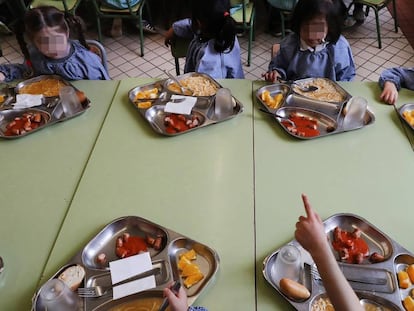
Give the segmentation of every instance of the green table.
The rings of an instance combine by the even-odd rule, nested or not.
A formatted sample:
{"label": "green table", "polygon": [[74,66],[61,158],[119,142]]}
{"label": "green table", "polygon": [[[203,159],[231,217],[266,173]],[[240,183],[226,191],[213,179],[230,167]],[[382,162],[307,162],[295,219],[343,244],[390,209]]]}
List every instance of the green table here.
{"label": "green table", "polygon": [[0,310],[30,310],[32,296],[36,289],[44,267],[64,219],[96,141],[118,83],[117,81],[81,81],[73,84],[85,92],[91,101],[91,108],[79,117],[48,127],[36,133],[14,140],[0,140],[0,154],[1,172],[0,187],[1,191],[0,200],[1,211],[0,222],[0,255],[5,261],[5,275],[0,286]]}
{"label": "green table", "polygon": [[[121,216],[136,215],[183,234],[215,249],[220,257],[220,270],[215,281],[195,303],[213,310],[294,310],[262,277],[262,261],[269,254],[292,239],[296,220],[304,212],[299,194],[307,193],[313,205],[323,218],[342,212],[355,213],[365,218],[402,245],[410,249],[412,240],[407,228],[412,228],[410,213],[414,170],[413,151],[409,140],[412,133],[403,126],[393,108],[377,101],[380,92],[376,83],[341,83],[351,94],[366,97],[376,117],[376,123],[362,129],[318,139],[303,141],[289,136],[273,119],[259,111],[252,94],[262,83],[245,80],[222,80],[220,84],[230,88],[234,96],[244,104],[244,112],[236,118],[175,137],[166,137],[156,134],[130,103],[127,96],[129,89],[151,81],[147,79],[125,79],[118,84],[114,82],[81,81],[77,86],[86,91],[94,106],[84,116],[49,128],[20,140],[1,142],[2,171],[8,174],[3,178],[0,205],[5,213],[0,219],[1,236],[18,235],[11,240],[25,241],[19,246],[3,239],[0,248],[8,266],[6,281],[9,286],[0,288],[0,310],[28,309],[30,298],[38,286],[50,277],[108,223]],[[401,90],[399,105],[410,102],[414,92]],[[30,181],[21,178],[23,173],[31,177]]]}
{"label": "green table", "polygon": [[[258,103],[254,109],[255,198],[257,285],[258,298],[257,303],[257,310],[293,310],[295,309],[264,280],[262,273],[262,262],[265,257],[294,238],[295,224],[304,211],[300,195],[306,193],[314,207],[323,219],[337,213],[349,212],[362,216],[399,243],[412,251],[412,236],[409,230],[412,226],[412,182],[414,175],[414,154],[398,117],[393,107],[378,102],[380,91],[376,83],[353,82],[340,84],[351,94],[362,96],[368,99],[369,105],[375,113],[376,119],[375,123],[362,129],[312,140],[303,141],[291,137],[272,119],[257,110]],[[412,91],[402,90],[400,96],[399,105],[408,102],[413,95]],[[253,87],[256,91],[261,84],[257,84]]]}
{"label": "green table", "polygon": [[251,310],[255,309],[254,241],[253,137],[252,120],[251,81],[235,80],[223,81],[223,85],[229,87],[236,98],[243,103],[245,109],[242,114],[230,120],[175,137],[166,137],[156,134],[130,103],[127,96],[129,90],[142,83],[143,79],[122,80],[101,133],[55,245],[45,271],[45,277],[49,277],[67,261],[105,225],[118,217],[130,215],[137,215],[192,238],[215,249],[220,257],[220,270],[214,284],[197,302],[212,309],[222,309]]}

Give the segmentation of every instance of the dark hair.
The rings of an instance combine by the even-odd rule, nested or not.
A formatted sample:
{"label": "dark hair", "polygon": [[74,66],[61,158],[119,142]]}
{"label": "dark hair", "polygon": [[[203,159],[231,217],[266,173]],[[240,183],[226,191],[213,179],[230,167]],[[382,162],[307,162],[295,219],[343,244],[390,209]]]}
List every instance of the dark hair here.
{"label": "dark hair", "polygon": [[19,25],[16,32],[16,37],[23,54],[26,60],[30,60],[30,56],[24,37],[25,32],[30,40],[33,40],[35,34],[45,27],[58,27],[57,31],[66,34],[72,29],[76,31],[80,43],[89,49],[88,45],[83,34],[83,30],[82,23],[79,17],[63,12],[52,6],[40,6],[35,8],[28,10],[23,18],[23,21]]}
{"label": "dark hair", "polygon": [[343,23],[343,17],[341,13],[340,6],[340,2],[343,0],[299,0],[294,9],[292,17],[292,29],[299,37],[300,33],[301,25],[320,15],[324,15],[326,19],[328,26],[327,40],[334,43],[338,40],[341,34],[342,27]]}
{"label": "dark hair", "polygon": [[235,43],[236,27],[235,20],[231,17],[229,12],[230,8],[230,4],[229,0],[197,0],[192,1],[193,5],[192,10],[192,22],[194,30],[199,33],[201,40],[207,41],[214,38],[214,49],[218,52],[222,52],[231,51]]}

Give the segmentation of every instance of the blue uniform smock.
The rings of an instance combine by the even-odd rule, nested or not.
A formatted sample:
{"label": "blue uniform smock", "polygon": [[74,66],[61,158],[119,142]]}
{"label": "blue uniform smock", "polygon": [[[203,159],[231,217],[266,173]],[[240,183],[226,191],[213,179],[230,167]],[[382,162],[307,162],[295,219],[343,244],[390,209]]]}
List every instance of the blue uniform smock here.
{"label": "blue uniform smock", "polygon": [[334,81],[352,81],[355,75],[355,67],[352,52],[348,41],[341,35],[336,43],[327,43],[325,47],[319,50],[312,51],[308,50],[301,50],[300,45],[300,38],[295,34],[290,34],[282,40],[279,51],[269,64],[269,71],[277,70],[283,80],[294,80],[315,77],[322,77],[330,79]]}
{"label": "blue uniform smock", "polygon": [[214,38],[207,41],[202,41],[198,35],[193,32],[191,25],[191,19],[184,19],[176,22],[172,25],[175,35],[180,37],[189,38],[193,38],[187,51],[185,67],[184,68],[184,72],[197,72],[207,74],[216,79],[233,78],[238,78],[243,79],[244,75],[240,55],[240,47],[236,36],[233,49],[222,53],[215,51],[214,46]]}
{"label": "blue uniform smock", "polygon": [[66,80],[82,80],[86,79],[93,80],[109,80],[110,78],[101,61],[99,56],[88,50],[77,41],[70,40],[71,50],[67,57],[59,59],[52,59],[47,57],[38,51],[38,49],[33,46],[29,48],[30,57],[32,65],[32,69],[25,64],[4,64],[0,65],[0,70],[5,76],[5,80],[6,82],[14,80],[24,79],[29,77],[33,73],[35,76],[40,75],[55,74],[60,76]]}
{"label": "blue uniform smock", "polygon": [[407,88],[414,91],[414,68],[394,67],[396,68],[385,69],[381,74],[379,80],[380,87],[383,88],[386,81],[390,81],[390,82],[394,83],[398,91],[403,87]]}

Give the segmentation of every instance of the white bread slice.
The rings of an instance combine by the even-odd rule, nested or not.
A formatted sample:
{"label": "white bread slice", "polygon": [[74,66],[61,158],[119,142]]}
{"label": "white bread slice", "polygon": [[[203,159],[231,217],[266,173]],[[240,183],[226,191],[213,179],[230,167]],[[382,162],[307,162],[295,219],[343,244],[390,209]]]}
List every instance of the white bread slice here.
{"label": "white bread slice", "polygon": [[75,291],[79,287],[83,280],[85,276],[85,270],[82,266],[78,265],[74,265],[69,267],[62,272],[58,277],[60,279],[67,284],[72,291]]}

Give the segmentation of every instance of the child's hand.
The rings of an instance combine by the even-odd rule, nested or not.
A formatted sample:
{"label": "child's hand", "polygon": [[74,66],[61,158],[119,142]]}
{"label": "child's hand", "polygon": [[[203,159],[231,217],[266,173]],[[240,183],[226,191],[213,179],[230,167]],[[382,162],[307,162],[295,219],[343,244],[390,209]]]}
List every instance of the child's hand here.
{"label": "child's hand", "polygon": [[266,81],[271,82],[276,82],[279,77],[280,77],[279,73],[275,70],[272,71],[268,72],[267,72],[264,74],[262,74],[262,77],[264,77]]}
{"label": "child's hand", "polygon": [[302,198],[304,206],[306,212],[306,216],[300,216],[299,220],[296,224],[295,239],[313,256],[324,251],[323,250],[329,249],[329,247],[326,233],[325,232],[323,223],[320,217],[312,208],[310,204],[306,195],[302,194]]}
{"label": "child's hand", "polygon": [[398,91],[394,83],[389,81],[386,81],[384,84],[384,88],[380,96],[380,99],[384,102],[393,105],[395,104],[398,98]]}
{"label": "child's hand", "polygon": [[174,31],[172,27],[165,33],[165,38],[164,42],[167,47],[171,46],[171,44],[175,34],[174,35]]}
{"label": "child's hand", "polygon": [[173,311],[186,311],[188,308],[187,296],[185,291],[183,287],[181,286],[179,290],[177,295],[176,295],[172,292],[170,288],[166,287],[163,291],[164,295],[168,300],[170,305],[170,309]]}

